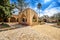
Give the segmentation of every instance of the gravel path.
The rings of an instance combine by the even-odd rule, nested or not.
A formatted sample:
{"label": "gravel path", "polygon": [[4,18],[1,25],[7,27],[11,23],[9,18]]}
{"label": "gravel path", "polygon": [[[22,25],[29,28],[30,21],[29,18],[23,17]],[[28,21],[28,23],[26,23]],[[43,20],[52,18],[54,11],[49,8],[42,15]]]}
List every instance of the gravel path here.
{"label": "gravel path", "polygon": [[54,39],[53,39],[47,36],[42,34],[43,33],[37,33],[39,32],[32,30],[34,29],[30,29],[32,28],[28,26],[29,27],[25,27],[12,30],[4,31],[0,32],[0,40],[56,40]]}

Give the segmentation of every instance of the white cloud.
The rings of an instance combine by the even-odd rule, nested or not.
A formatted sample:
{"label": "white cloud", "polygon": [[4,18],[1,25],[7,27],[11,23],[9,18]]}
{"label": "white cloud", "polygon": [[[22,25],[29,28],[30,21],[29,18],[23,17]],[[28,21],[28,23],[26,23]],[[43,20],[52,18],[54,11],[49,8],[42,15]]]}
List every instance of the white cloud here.
{"label": "white cloud", "polygon": [[37,11],[37,8],[35,6],[34,10]]}
{"label": "white cloud", "polygon": [[56,3],[57,2],[53,2],[49,5],[48,9],[52,8]]}
{"label": "white cloud", "polygon": [[44,0],[44,3],[52,1],[50,0]]}
{"label": "white cloud", "polygon": [[60,0],[57,1],[60,3]]}
{"label": "white cloud", "polygon": [[59,12],[60,12],[60,9],[56,9],[59,8],[60,8],[60,7],[55,8],[47,9],[45,10],[43,15],[53,16],[55,14]]}
{"label": "white cloud", "polygon": [[51,16],[59,12],[60,12],[60,7],[53,7],[58,4],[55,3],[57,2],[52,2],[48,8],[47,8],[43,11],[42,12],[44,13],[41,13],[42,16],[45,15]]}
{"label": "white cloud", "polygon": [[52,2],[48,7],[48,8],[45,9],[50,9],[57,5],[57,3],[56,2]]}
{"label": "white cloud", "polygon": [[[44,10],[40,10],[40,17],[44,15],[52,16],[53,15],[59,12],[60,12],[60,7],[51,8],[51,6],[48,7],[48,8],[43,11]],[[39,16],[39,9],[38,11],[37,7],[31,9],[35,10],[38,14]]]}
{"label": "white cloud", "polygon": [[44,15],[45,14],[40,13],[40,17]]}
{"label": "white cloud", "polygon": [[16,7],[14,10],[13,8],[14,13],[12,13],[18,15],[19,11]]}

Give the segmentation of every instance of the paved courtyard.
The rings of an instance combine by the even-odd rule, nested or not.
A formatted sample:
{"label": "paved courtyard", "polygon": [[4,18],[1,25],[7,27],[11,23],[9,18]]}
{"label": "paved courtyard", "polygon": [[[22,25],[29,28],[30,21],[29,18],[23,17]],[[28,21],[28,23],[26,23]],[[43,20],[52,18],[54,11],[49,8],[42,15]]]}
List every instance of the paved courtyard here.
{"label": "paved courtyard", "polygon": [[[60,40],[60,28],[58,28],[51,26],[48,24],[49,25],[46,24],[44,25],[39,25],[31,26],[27,26],[15,29],[11,30],[4,31],[0,32],[0,40]],[[17,26],[18,26],[18,25],[17,24]]]}
{"label": "paved courtyard", "polygon": [[50,25],[55,25],[53,24],[46,24],[44,25],[37,25],[32,27],[34,30],[40,33],[43,33],[43,35],[46,35],[52,38],[52,39],[59,40],[60,40],[60,28],[58,28]]}

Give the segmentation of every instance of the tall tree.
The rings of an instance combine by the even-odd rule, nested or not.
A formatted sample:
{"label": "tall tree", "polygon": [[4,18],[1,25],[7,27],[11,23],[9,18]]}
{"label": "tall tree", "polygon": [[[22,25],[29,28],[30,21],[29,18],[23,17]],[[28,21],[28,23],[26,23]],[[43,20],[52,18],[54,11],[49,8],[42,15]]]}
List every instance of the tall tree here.
{"label": "tall tree", "polygon": [[11,17],[12,14],[11,11],[13,7],[10,5],[10,0],[0,0],[0,17],[4,19],[2,20],[3,22],[4,20],[5,19]]}
{"label": "tall tree", "polygon": [[[18,1],[18,5],[16,7],[21,11],[25,9],[27,6],[29,4],[24,1],[26,0],[16,0]],[[16,3],[15,2],[15,4],[16,4]]]}
{"label": "tall tree", "polygon": [[51,17],[51,18],[55,20],[58,26],[59,25],[60,27],[60,12],[55,14]]}
{"label": "tall tree", "polygon": [[60,13],[56,13],[58,14],[54,14],[53,16],[59,23],[60,21]]}
{"label": "tall tree", "polygon": [[40,4],[42,3],[39,3],[38,2],[37,7],[39,10],[39,14],[38,14],[40,17],[40,9],[42,5]]}

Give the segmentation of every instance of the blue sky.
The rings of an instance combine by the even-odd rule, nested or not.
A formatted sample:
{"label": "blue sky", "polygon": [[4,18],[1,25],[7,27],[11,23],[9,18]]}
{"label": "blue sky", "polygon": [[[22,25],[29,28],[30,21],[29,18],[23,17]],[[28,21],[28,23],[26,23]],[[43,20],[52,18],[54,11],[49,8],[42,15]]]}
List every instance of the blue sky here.
{"label": "blue sky", "polygon": [[[54,14],[58,13],[59,11],[60,13],[60,0],[26,0],[24,1],[29,2],[29,7],[34,10],[38,13],[37,4],[40,3],[42,4],[42,6],[40,10],[40,16],[46,15],[51,16]],[[10,0],[10,3],[18,2],[16,0]],[[16,13],[17,15],[18,11],[17,8],[15,11],[17,11]]]}

